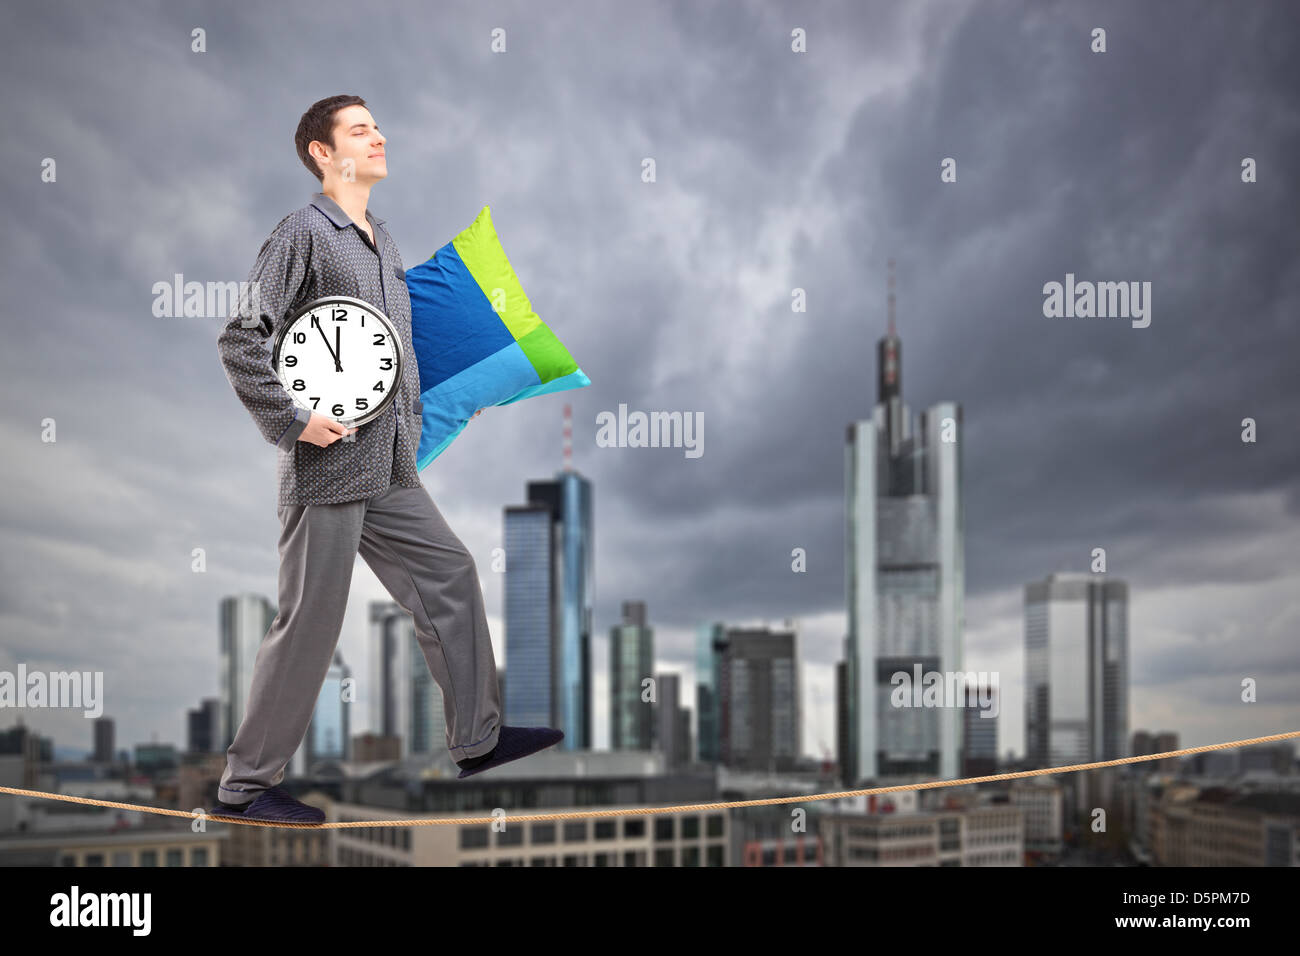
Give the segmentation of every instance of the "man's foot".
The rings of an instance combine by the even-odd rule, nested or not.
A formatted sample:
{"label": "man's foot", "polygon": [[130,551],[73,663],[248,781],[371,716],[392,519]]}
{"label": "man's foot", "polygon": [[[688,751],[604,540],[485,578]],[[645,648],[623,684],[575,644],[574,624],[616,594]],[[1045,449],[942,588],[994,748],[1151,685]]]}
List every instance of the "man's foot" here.
{"label": "man's foot", "polygon": [[323,823],[326,814],[318,808],[307,805],[295,799],[281,786],[274,786],[261,792],[251,801],[241,806],[228,804],[218,800],[217,806],[209,811],[209,815],[217,817],[225,816],[285,823]]}
{"label": "man's foot", "polygon": [[457,778],[465,778],[503,764],[532,754],[558,743],[565,736],[561,730],[542,727],[521,728],[501,725],[497,746],[486,754],[457,761],[457,765],[462,769]]}

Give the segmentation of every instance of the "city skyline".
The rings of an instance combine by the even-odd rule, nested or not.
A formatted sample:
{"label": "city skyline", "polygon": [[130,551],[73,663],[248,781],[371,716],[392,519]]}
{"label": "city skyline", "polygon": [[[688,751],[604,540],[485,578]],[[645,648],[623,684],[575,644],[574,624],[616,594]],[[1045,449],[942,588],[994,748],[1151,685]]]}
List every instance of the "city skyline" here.
{"label": "city skyline", "polygon": [[[1300,678],[1292,646],[1300,565],[1300,488],[1293,459],[1296,221],[1300,189],[1286,174],[1297,145],[1287,98],[1298,68],[1275,41],[1293,22],[1278,4],[1184,15],[1174,3],[1108,8],[1109,52],[1088,51],[1092,12],[920,4],[867,12],[847,2],[799,12],[810,53],[791,63],[786,15],[722,18],[648,10],[519,11],[510,54],[490,62],[518,99],[464,79],[483,74],[481,24],[468,12],[449,12],[432,51],[411,9],[395,9],[392,68],[356,79],[390,141],[390,177],[371,196],[410,266],[430,255],[487,202],[529,297],[594,380],[591,388],[483,412],[421,478],[481,567],[497,658],[504,663],[503,576],[487,571],[502,540],[500,510],[526,480],[560,466],[562,402],[575,406],[573,460],[598,495],[591,701],[597,748],[608,745],[608,631],[625,599],[653,608],[658,669],[693,677],[696,628],[703,622],[798,619],[805,713],[800,750],[815,757],[834,734],[834,671],[844,637],[843,428],[870,411],[873,345],[885,327],[885,260],[897,261],[898,334],[908,343],[908,393],[963,402],[966,486],[966,667],[1003,673],[1002,715],[1023,712],[1022,586],[1055,571],[1084,571],[1096,546],[1131,587],[1131,725],[1173,728],[1189,746],[1268,733],[1293,723]],[[267,231],[317,186],[294,156],[290,136],[301,110],[326,91],[306,64],[286,62],[280,83],[265,83],[263,36],[251,11],[209,10],[210,52],[192,54],[181,14],[125,10],[90,41],[47,8],[15,10],[16,45],[3,68],[24,91],[5,150],[13,209],[37,241],[15,244],[3,267],[16,314],[41,316],[3,357],[5,471],[0,666],[105,671],[106,708],[122,741],[183,740],[187,710],[212,695],[217,602],[226,594],[275,594],[274,458],[251,426],[211,353],[218,318],[158,318],[150,310],[155,282],[240,280]],[[1043,285],[1066,278],[1151,282],[1151,324],[1044,316]],[[705,452],[595,446],[596,415],[620,407],[702,413]],[[345,661],[365,661],[366,607],[387,594],[359,562],[340,645]],[[88,750],[91,729],[71,713],[22,713],[29,727]],[[1024,752],[1023,729],[1007,716],[999,749]],[[560,68],[555,52],[577,41],[591,56]],[[1239,701],[1243,677],[1260,679],[1258,703]],[[42,158],[58,160],[57,181],[40,181]],[[791,573],[792,548],[808,554],[808,572]],[[1258,422],[1257,442],[1241,442],[1243,418]],[[1241,181],[1244,157],[1258,162],[1257,182]],[[656,182],[641,181],[643,158],[657,160]],[[608,83],[633,71],[638,93]],[[40,441],[46,419],[57,423],[57,442]],[[956,182],[939,178],[947,157],[956,160]]]}

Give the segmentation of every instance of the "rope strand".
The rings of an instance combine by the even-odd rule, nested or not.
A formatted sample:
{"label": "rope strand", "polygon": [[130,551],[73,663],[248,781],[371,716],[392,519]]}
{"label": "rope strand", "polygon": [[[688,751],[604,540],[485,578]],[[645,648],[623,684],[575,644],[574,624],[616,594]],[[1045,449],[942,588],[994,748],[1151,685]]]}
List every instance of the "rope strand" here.
{"label": "rope strand", "polygon": [[[681,812],[806,802],[897,792],[951,787],[1045,775],[1061,774],[1141,762],[1160,760],[1216,750],[1248,746],[1300,737],[1300,730],[1247,739],[1187,748],[1168,752],[1058,767],[1013,772],[951,780],[938,780],[818,794],[698,804],[513,815],[509,814],[504,818],[512,822],[545,821],[633,815],[639,816]],[[208,819],[244,825],[310,829],[490,824],[502,818],[497,816],[311,823],[293,823],[246,819],[203,812],[184,811],[0,786],[0,792],[32,797],[193,819]]]}

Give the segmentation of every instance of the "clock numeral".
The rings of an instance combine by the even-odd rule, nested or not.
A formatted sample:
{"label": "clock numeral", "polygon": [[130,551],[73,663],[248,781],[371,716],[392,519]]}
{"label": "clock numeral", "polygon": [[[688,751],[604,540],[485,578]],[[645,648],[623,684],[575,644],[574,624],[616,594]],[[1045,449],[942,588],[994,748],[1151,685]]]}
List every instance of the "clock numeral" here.
{"label": "clock numeral", "polygon": [[333,321],[346,321],[347,315],[347,310],[344,308],[333,308]]}
{"label": "clock numeral", "polygon": [[308,397],[313,403],[313,409],[317,408],[321,397]]}
{"label": "clock numeral", "polygon": [[357,397],[355,403],[358,411],[365,411],[368,407],[368,399],[364,397]]}
{"label": "clock numeral", "polygon": [[288,354],[288,355],[283,356],[283,364],[288,367],[296,366],[297,362],[297,359],[295,355]]}
{"label": "clock numeral", "polygon": [[304,380],[297,379],[294,380],[292,388],[297,391],[301,391],[305,389],[305,385]]}
{"label": "clock numeral", "polygon": [[393,360],[391,357],[385,357],[380,360],[382,364],[380,365],[381,370],[388,370],[392,368],[392,364]]}
{"label": "clock numeral", "polygon": [[371,390],[381,392],[385,390],[383,384],[383,380],[379,380]]}
{"label": "clock numeral", "polygon": [[293,332],[293,342],[296,344],[304,344],[306,341],[306,332]]}
{"label": "clock numeral", "polygon": [[382,333],[374,333],[374,345],[381,346],[385,344],[386,335]]}
{"label": "clock numeral", "polygon": [[333,405],[331,412],[336,416],[342,416],[344,413],[344,406],[340,403]]}

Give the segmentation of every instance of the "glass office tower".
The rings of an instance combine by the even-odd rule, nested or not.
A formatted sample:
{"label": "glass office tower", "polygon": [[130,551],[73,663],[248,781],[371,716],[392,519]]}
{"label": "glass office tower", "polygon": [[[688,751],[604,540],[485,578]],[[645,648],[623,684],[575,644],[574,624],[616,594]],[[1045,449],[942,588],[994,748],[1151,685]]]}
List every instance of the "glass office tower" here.
{"label": "glass office tower", "polygon": [[652,750],[654,731],[651,718],[656,711],[654,704],[642,702],[643,680],[654,676],[654,654],[653,629],[648,626],[645,601],[624,601],[622,607],[622,622],[610,628],[610,676],[609,695],[610,717],[610,750]]}
{"label": "glass office tower", "polygon": [[403,758],[416,754],[446,752],[449,745],[447,703],[429,668],[417,636],[413,616],[394,601],[374,601],[369,605],[371,680],[366,697],[369,701],[371,730],[375,733],[400,738],[400,753]]}
{"label": "glass office tower", "polygon": [[349,758],[350,722],[350,703],[343,700],[344,682],[351,678],[351,672],[342,657],[337,647],[320,691],[307,732],[291,759],[290,765],[298,775],[311,775],[322,761],[342,761]]}
{"label": "glass office tower", "polygon": [[504,705],[506,723],[517,726],[550,726],[564,731],[561,749],[591,749],[591,705],[590,652],[594,587],[592,497],[590,482],[573,470],[561,470],[554,480],[527,483],[527,504],[505,508],[506,575],[505,586],[506,663],[510,674]]}
{"label": "glass office tower", "polygon": [[1036,767],[1059,766],[1128,757],[1128,590],[1126,582],[1100,573],[1059,573],[1025,586],[1026,754]]}
{"label": "glass office tower", "polygon": [[215,731],[220,751],[228,750],[244,716],[256,657],[261,644],[277,615],[277,609],[262,595],[246,594],[222,598],[219,605],[219,661],[221,713],[222,725]]}
{"label": "glass office tower", "polygon": [[962,504],[961,405],[950,401],[933,404],[914,425],[912,412],[901,400],[901,344],[891,324],[878,346],[878,400],[871,418],[848,425],[845,462],[847,524],[846,551],[849,765],[845,773],[853,781],[914,774],[952,779],[958,777],[962,732],[962,707],[896,708],[890,704],[891,676],[897,672],[962,671],[963,647],[964,550]]}
{"label": "glass office tower", "polygon": [[717,762],[721,755],[719,735],[719,676],[720,662],[725,646],[725,627],[720,621],[698,625],[696,631],[696,645],[695,666],[697,714],[697,746],[698,760],[702,762]]}

